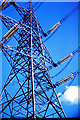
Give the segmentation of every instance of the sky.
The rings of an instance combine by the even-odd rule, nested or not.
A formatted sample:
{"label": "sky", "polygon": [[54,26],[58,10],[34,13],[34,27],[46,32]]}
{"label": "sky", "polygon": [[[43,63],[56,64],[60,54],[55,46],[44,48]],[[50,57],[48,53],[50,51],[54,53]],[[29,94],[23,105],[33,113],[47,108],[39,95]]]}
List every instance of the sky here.
{"label": "sky", "polygon": [[[65,57],[67,55],[75,50],[79,47],[78,44],[78,10],[77,10],[65,21],[64,21],[60,27],[52,37],[45,42],[45,44],[53,59],[56,63],[61,59]],[[46,32],[51,28],[58,22],[66,16],[71,10],[77,6],[77,0],[76,0],[72,2],[63,2],[58,0],[58,2],[47,2],[47,0],[35,11],[36,16],[44,31]],[[69,88],[69,83],[70,85],[71,81],[63,85],[56,88],[56,91],[58,95],[59,96],[66,90],[66,91],[62,97],[60,97],[59,98],[62,105],[64,111],[67,117],[80,117],[78,113],[79,112],[78,107],[78,106],[80,103],[80,99],[78,94],[78,90],[80,90],[80,86],[78,84],[78,76],[76,76],[76,77],[72,83],[70,87]],[[60,80],[74,72],[76,72],[78,69],[78,54],[76,53],[75,55],[68,66],[57,76],[52,79],[52,82],[55,83]],[[50,71],[50,75],[51,77],[55,75],[61,71],[69,61],[69,60],[64,63],[56,68],[54,68]],[[8,71],[4,70],[4,77],[3,81],[5,79],[7,74],[9,73],[9,69],[8,64],[4,56],[2,54],[2,68],[3,70],[6,65]],[[17,14],[16,12],[16,17],[14,16],[15,12],[16,11],[10,11],[11,7],[8,10],[7,8],[5,13],[5,11],[2,12],[6,15],[10,15],[9,16],[15,19],[19,19],[17,18]],[[6,30],[4,26],[2,26],[2,37],[6,32]],[[47,39],[48,38],[44,38],[43,41]],[[1,63],[1,58],[0,60],[0,65]],[[1,56],[1,52],[0,50],[0,54]],[[0,37],[1,39],[1,34]],[[1,76],[1,71],[0,74]]]}

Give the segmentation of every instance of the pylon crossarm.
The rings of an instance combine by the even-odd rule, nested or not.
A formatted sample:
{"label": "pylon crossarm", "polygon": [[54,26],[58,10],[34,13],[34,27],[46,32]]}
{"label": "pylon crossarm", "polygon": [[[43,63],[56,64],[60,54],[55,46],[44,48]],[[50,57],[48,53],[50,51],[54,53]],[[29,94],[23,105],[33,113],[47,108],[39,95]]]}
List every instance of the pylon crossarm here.
{"label": "pylon crossarm", "polygon": [[[6,45],[2,45],[2,51],[5,49],[3,48],[10,49],[8,50],[13,51],[22,55],[27,57],[31,57],[31,56],[24,53],[17,51],[19,50],[13,49],[14,48]],[[22,49],[21,48],[21,50],[22,50]]]}
{"label": "pylon crossarm", "polygon": [[[27,31],[27,28],[30,29],[30,27],[22,23],[19,22],[7,16],[5,16],[6,15],[0,14],[1,20],[3,23],[7,27],[8,30],[10,30],[4,36],[3,39],[1,41],[3,41],[4,43],[7,42],[10,37],[14,36],[14,37],[17,41],[20,41],[18,40],[19,38],[16,38],[16,35],[14,35],[15,32],[17,32],[18,35],[19,35],[20,38],[20,33],[21,31],[19,32],[18,29],[21,29],[24,30],[25,33],[27,32],[27,33],[32,34],[29,31]],[[34,30],[33,31],[35,33],[35,36],[37,37],[37,35],[36,32]],[[34,39],[38,40],[32,35],[34,37]],[[16,28],[16,27],[18,27]],[[10,35],[8,36],[8,35]],[[21,27],[20,26],[21,26]],[[18,32],[17,31],[18,31]],[[25,37],[25,36],[24,36]]]}
{"label": "pylon crossarm", "polygon": [[13,24],[13,25],[18,22],[16,20],[11,18],[8,16],[6,16],[0,13],[0,19],[1,21],[4,20],[6,21],[7,20]]}
{"label": "pylon crossarm", "polygon": [[[23,19],[24,22],[26,23],[25,17],[28,15],[30,15],[29,9],[28,11],[26,8],[22,7],[14,2],[11,2],[11,3],[15,8],[20,15]],[[41,33],[44,35],[45,35],[45,33],[42,28],[40,24],[37,20],[36,16],[31,12],[31,14],[34,20],[36,20],[36,21],[40,28]],[[22,14],[25,13],[27,14]],[[24,15],[25,15],[25,16],[24,17]]]}
{"label": "pylon crossarm", "polygon": [[[8,16],[4,15],[1,13],[0,14],[0,19],[3,23],[3,21],[7,21],[7,23],[10,23],[8,22],[12,23],[11,27],[12,26],[16,23],[22,25],[23,25],[23,27],[27,28],[25,27],[30,28],[30,26],[23,23],[19,22],[16,20]],[[6,25],[8,26],[8,24]]]}
{"label": "pylon crossarm", "polygon": [[4,10],[6,8],[11,5],[10,2],[12,0],[3,0],[3,1],[0,5],[0,11]]}
{"label": "pylon crossarm", "polygon": [[[54,61],[52,60],[52,58],[49,53],[45,46],[44,46],[44,49],[46,51],[46,54],[48,54],[48,57],[45,56],[48,61],[48,63],[51,60],[51,62],[50,63],[54,66]],[[24,29],[24,32],[26,32],[30,34],[31,33],[25,30],[25,28],[23,28]],[[38,40],[32,35],[34,37],[34,39]],[[7,42],[6,39],[5,40]],[[18,39],[17,41],[19,41]],[[9,20],[10,20],[10,17]],[[19,32],[18,32],[19,35]],[[50,57],[48,58],[48,57]],[[8,17],[7,17],[8,18]],[[12,20],[12,19],[11,19]],[[14,21],[14,20],[13,21]],[[25,27],[25,26],[24,26]],[[16,38],[17,39],[17,38]],[[2,39],[3,40],[3,39]]]}
{"label": "pylon crossarm", "polygon": [[26,13],[26,15],[30,15],[30,11],[19,5],[14,2],[11,2],[11,4],[15,7],[17,11],[20,15],[23,19],[24,18],[24,14],[22,13]]}
{"label": "pylon crossarm", "polygon": [[[3,23],[7,28],[9,31],[6,33],[6,35],[4,35],[3,39],[1,40],[2,42],[7,43],[8,42],[8,38],[9,38],[8,35],[11,37],[11,35],[14,35],[14,32],[17,32],[17,31],[14,31],[14,27],[16,30],[15,25],[19,25],[19,22],[16,21],[17,21],[9,17],[2,14],[0,14],[1,20]],[[15,39],[17,39],[15,35]],[[11,32],[10,34],[8,33]],[[7,39],[6,39],[7,36]],[[10,34],[12,34],[10,35]]]}
{"label": "pylon crossarm", "polygon": [[[15,50],[15,49],[11,48],[8,47],[8,46],[4,46],[2,47],[2,51],[13,69],[13,66],[16,65],[16,67],[15,68],[17,68],[18,65],[19,65],[19,68],[23,68],[23,66],[21,65],[21,63],[17,63],[20,59],[18,59],[18,61],[15,60],[15,58],[13,58],[17,56],[17,53],[20,56],[20,58],[23,58],[25,55],[26,57],[31,57],[29,55],[24,54],[18,51],[18,50]],[[27,60],[27,58],[24,59],[24,60]],[[24,63],[24,61],[21,62]],[[13,62],[15,62],[13,63]],[[13,53],[13,54],[12,53]],[[14,63],[15,63],[15,64]]]}

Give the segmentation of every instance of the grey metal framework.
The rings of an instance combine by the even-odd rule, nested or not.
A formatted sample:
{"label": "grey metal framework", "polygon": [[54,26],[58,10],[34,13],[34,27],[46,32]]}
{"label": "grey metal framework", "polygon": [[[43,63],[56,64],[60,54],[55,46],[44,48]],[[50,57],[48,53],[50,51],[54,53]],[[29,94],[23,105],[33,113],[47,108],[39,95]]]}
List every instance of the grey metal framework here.
{"label": "grey metal framework", "polygon": [[[0,13],[0,16],[1,20],[8,30],[8,31],[4,36],[0,42],[0,47],[5,56],[12,68],[8,77],[2,89],[0,96],[1,97],[0,102],[0,106],[2,106],[2,110],[0,112],[1,114],[11,118],[19,117],[34,118],[49,118],[47,117],[53,118],[60,117],[58,118],[66,117],[59,100],[55,90],[55,87],[59,85],[60,83],[53,84],[49,74],[49,67],[52,66],[56,67],[57,66],[54,62],[51,56],[43,42],[41,41],[42,36],[46,36],[39,22],[38,22],[33,9],[31,2],[26,3],[28,4],[28,5],[27,9],[21,6],[14,2],[9,2],[9,4],[13,5],[21,17],[22,17],[20,21],[17,21],[11,18]],[[8,45],[8,41],[9,43],[11,37],[17,41],[17,43],[16,47],[10,46]],[[69,75],[67,80],[60,81],[64,83],[66,81],[72,80],[71,79],[71,77],[69,80]],[[73,79],[74,77],[72,73],[72,78]]]}

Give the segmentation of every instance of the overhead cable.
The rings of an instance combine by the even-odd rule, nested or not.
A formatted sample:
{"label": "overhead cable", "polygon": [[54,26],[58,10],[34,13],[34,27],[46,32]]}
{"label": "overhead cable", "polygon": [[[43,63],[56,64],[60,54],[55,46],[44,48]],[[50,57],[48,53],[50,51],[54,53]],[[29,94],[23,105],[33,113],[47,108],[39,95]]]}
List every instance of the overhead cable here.
{"label": "overhead cable", "polygon": [[[49,38],[53,36],[53,35],[58,29],[62,24],[62,23],[68,19],[78,8],[79,6],[80,8],[80,4],[77,5],[77,6],[66,15],[65,16],[64,18],[63,18],[56,24],[50,29],[48,29],[50,30],[45,33],[47,35],[45,37],[49,35],[50,33],[51,35],[46,39],[43,41],[46,42]],[[51,33],[52,33],[53,34],[51,34]],[[43,39],[43,36],[42,37]]]}
{"label": "overhead cable", "polygon": [[[65,61],[69,60],[67,64],[62,68],[64,69],[62,69],[57,73],[53,76],[50,78],[52,79],[57,76],[65,70],[66,67],[67,69],[67,67],[70,63],[72,61],[73,57],[75,54],[80,52],[80,46],[79,48],[75,50],[71,53],[56,63],[57,66],[65,62]],[[70,56],[71,55],[73,56]],[[64,61],[64,62],[63,62],[63,61]]]}
{"label": "overhead cable", "polygon": [[[37,7],[33,10],[37,11],[35,10],[39,9],[40,6],[41,8],[41,6],[44,2],[45,1],[47,0],[43,0],[42,2],[38,2],[38,4],[36,4]],[[37,5],[38,5],[39,6],[37,6]]]}

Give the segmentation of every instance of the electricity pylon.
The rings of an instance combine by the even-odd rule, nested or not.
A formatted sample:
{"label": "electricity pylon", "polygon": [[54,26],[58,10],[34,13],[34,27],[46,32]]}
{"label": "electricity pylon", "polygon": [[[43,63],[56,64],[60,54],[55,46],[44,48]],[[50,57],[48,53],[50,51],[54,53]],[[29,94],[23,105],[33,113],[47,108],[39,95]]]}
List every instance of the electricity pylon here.
{"label": "electricity pylon", "polygon": [[[1,114],[6,115],[11,118],[19,117],[34,118],[44,118],[51,117],[49,118],[57,117],[61,118],[66,116],[59,101],[58,97],[55,90],[55,85],[53,84],[48,71],[49,67],[52,66],[56,67],[56,65],[53,60],[45,45],[44,44],[41,39],[41,36],[46,36],[35,15],[31,2],[28,2],[28,8],[26,9],[22,7],[14,2],[10,2],[16,9],[22,18],[19,22],[9,17],[2,14],[0,14],[0,16],[1,20],[6,27],[7,27],[8,31],[4,36],[0,42],[0,47],[6,58],[10,64],[11,66],[11,70],[9,75],[4,85],[0,95],[1,96],[0,105],[2,106],[2,110],[0,112]],[[17,46],[12,46],[8,45],[8,44],[11,39],[16,40],[17,42]]]}

